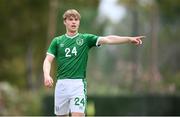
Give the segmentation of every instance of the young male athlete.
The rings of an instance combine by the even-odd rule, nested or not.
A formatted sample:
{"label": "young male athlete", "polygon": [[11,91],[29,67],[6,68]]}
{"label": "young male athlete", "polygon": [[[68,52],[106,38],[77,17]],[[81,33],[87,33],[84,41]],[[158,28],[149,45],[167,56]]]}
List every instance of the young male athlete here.
{"label": "young male athlete", "polygon": [[55,89],[55,105],[54,109],[56,115],[68,115],[70,112],[72,116],[84,116],[85,114],[86,100],[86,69],[88,57],[88,53],[89,51],[92,47],[101,45],[106,44],[115,44],[132,43],[137,45],[142,44],[141,40],[144,36],[131,37],[117,36],[113,35],[107,36],[98,36],[91,34],[86,34],[78,33],[78,30],[80,23],[81,16],[80,16],[79,12],[74,9],[70,9],[65,12],[63,16],[64,24],[66,28],[66,34],[56,37],[53,39],[47,51],[47,54],[43,64],[44,78],[44,85],[49,88],[53,86],[53,80],[50,74],[51,65],[54,59],[55,58],[56,58],[57,64],[57,81]]}

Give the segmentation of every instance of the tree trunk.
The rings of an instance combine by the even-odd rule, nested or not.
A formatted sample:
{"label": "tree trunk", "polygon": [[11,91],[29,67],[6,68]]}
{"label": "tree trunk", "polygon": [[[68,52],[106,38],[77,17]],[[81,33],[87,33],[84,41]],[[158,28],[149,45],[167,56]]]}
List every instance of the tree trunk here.
{"label": "tree trunk", "polygon": [[33,73],[32,68],[33,70],[32,66],[33,68],[32,64],[33,66],[33,60],[32,62],[33,54],[32,48],[32,44],[31,40],[29,44],[28,45],[28,49],[27,47],[28,51],[27,49],[26,59],[27,71],[27,87],[29,90],[33,90],[34,89],[33,80]]}
{"label": "tree trunk", "polygon": [[157,62],[158,58],[158,40],[159,24],[159,15],[158,6],[157,8],[156,4],[155,2],[151,10],[151,23],[150,21],[151,25],[151,54],[150,58],[151,56],[150,69],[150,74],[151,74],[149,79],[150,83],[150,92],[154,92],[156,91],[155,87],[156,89],[156,84],[160,81],[161,77],[158,67],[158,60]]}
{"label": "tree trunk", "polygon": [[59,1],[57,0],[50,0],[49,3],[49,19],[48,26],[47,41],[47,47],[48,47],[52,39],[55,35],[56,31],[57,19],[58,11]]}
{"label": "tree trunk", "polygon": [[[138,72],[138,68],[139,60],[138,62],[139,56],[139,52],[137,47],[133,46],[131,46],[131,54],[132,66],[132,70],[131,72],[132,76],[131,74],[132,78],[132,89],[133,91],[137,91],[138,89],[138,76],[139,78]],[[138,4],[136,0],[134,0],[132,5],[134,5],[129,9],[131,9],[132,19],[132,36],[137,36],[139,32],[138,16],[137,6]]]}

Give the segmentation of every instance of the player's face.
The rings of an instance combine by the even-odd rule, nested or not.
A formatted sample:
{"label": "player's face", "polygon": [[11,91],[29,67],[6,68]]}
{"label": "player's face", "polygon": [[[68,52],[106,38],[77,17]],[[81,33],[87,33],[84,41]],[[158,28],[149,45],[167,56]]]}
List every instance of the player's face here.
{"label": "player's face", "polygon": [[79,19],[72,16],[70,17],[69,17],[65,20],[64,21],[65,27],[66,25],[66,30],[69,32],[77,32],[79,27],[80,21]]}

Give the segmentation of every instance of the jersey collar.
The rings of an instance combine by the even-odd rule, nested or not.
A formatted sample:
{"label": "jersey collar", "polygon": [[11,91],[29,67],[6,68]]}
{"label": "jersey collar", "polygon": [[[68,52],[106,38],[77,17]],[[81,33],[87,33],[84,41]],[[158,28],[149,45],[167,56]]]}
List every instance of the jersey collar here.
{"label": "jersey collar", "polygon": [[68,36],[66,33],[65,36],[72,39],[78,36],[79,34],[78,32],[77,34],[73,36]]}

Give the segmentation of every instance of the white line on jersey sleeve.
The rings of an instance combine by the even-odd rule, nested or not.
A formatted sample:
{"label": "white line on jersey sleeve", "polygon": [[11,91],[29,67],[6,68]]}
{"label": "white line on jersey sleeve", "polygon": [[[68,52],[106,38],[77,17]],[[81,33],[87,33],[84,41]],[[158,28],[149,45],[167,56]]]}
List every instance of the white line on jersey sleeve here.
{"label": "white line on jersey sleeve", "polygon": [[56,56],[52,54],[47,52],[46,54],[51,56],[54,57]]}
{"label": "white line on jersey sleeve", "polygon": [[97,41],[96,42],[96,46],[98,47],[102,46],[99,44],[99,42],[102,37],[98,37]]}

